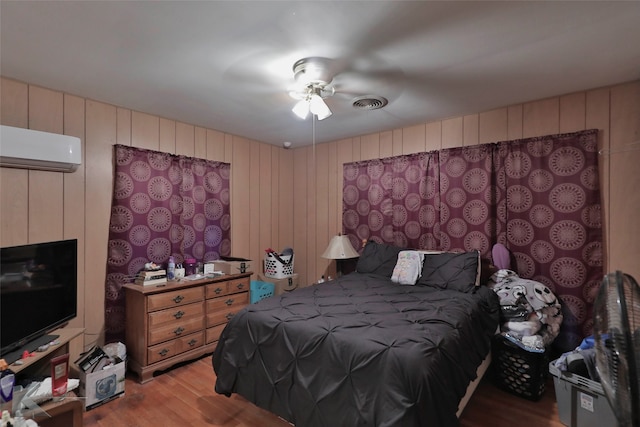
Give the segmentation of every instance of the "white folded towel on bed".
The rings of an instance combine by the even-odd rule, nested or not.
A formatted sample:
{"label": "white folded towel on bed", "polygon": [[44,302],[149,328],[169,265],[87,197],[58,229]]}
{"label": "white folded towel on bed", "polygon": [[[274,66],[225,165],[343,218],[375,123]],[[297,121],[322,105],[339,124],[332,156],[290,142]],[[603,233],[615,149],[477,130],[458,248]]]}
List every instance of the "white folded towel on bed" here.
{"label": "white folded towel on bed", "polygon": [[404,251],[400,251],[398,255],[398,259],[391,278],[393,282],[403,285],[415,285],[421,274],[424,258],[424,253],[412,250],[408,250]]}

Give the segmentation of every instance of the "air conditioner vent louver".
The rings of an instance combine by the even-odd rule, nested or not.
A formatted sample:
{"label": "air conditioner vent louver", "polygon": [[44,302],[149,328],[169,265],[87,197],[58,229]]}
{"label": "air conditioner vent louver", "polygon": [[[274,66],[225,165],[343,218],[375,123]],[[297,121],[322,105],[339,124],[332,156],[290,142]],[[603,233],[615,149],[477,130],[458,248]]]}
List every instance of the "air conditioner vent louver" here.
{"label": "air conditioner vent louver", "polygon": [[358,97],[353,99],[352,104],[354,108],[364,110],[374,110],[382,108],[388,104],[388,100],[385,97],[370,95]]}

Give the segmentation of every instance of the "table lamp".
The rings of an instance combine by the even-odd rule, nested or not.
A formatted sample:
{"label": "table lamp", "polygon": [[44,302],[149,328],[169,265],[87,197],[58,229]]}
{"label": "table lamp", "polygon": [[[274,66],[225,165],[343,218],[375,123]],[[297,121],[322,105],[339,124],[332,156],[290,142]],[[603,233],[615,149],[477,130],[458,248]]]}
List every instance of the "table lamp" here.
{"label": "table lamp", "polygon": [[341,260],[350,259],[359,257],[359,253],[355,250],[347,236],[339,234],[331,238],[327,248],[321,256],[326,259],[336,260],[336,273],[339,278],[342,275]]}

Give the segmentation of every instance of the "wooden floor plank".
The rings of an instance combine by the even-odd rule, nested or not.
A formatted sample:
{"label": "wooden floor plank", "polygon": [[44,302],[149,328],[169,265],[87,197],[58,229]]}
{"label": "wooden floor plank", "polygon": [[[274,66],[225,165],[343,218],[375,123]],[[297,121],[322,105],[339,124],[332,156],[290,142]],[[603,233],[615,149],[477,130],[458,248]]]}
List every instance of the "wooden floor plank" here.
{"label": "wooden floor plank", "polygon": [[[128,376],[125,383],[125,396],[84,413],[84,427],[164,427],[168,426],[217,427],[291,427],[289,423],[235,395],[228,398],[214,392],[215,377],[209,355],[198,360],[169,370],[146,384],[138,384],[133,377]],[[514,396],[497,388],[487,380],[482,381],[460,418],[460,427],[510,427],[521,424],[531,427],[563,427],[559,420],[553,383],[550,378],[545,393],[537,403]]]}

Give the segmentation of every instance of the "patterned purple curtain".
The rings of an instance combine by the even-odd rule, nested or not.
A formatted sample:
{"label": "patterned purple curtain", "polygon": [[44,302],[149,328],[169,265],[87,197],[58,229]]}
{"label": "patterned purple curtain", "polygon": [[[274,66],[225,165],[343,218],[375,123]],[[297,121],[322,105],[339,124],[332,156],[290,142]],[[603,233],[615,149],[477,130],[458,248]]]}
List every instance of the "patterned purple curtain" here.
{"label": "patterned purple curtain", "polygon": [[600,195],[598,173],[597,129],[581,132],[498,143],[496,149],[499,166],[497,171],[499,192],[504,195],[504,202],[498,212],[501,221],[506,222],[506,228],[499,233],[498,240],[507,246],[514,255],[517,263],[516,270],[521,277],[530,278],[545,284],[561,299],[564,318],[560,334],[553,346],[563,351],[573,350],[584,337],[592,333],[592,310],[596,292],[603,278],[603,258]]}
{"label": "patterned purple curtain", "polygon": [[344,200],[343,223],[344,233],[348,235],[354,247],[358,248],[363,240],[370,240],[402,247],[433,247],[434,228],[437,224],[435,211],[429,207],[434,203],[428,201],[438,194],[435,190],[435,181],[429,177],[437,164],[437,153],[423,153],[384,159],[344,164],[344,185],[343,196]]}
{"label": "patterned purple curtain", "polygon": [[457,251],[478,249],[484,258],[490,258],[491,247],[498,242],[505,244],[514,254],[518,266],[513,266],[520,276],[545,283],[562,300],[564,320],[560,335],[553,345],[563,352],[575,348],[584,337],[592,333],[592,308],[596,290],[603,276],[601,216],[597,161],[597,130],[579,132],[449,149],[368,161],[344,164],[343,231],[358,246],[362,240],[370,239],[403,247]]}
{"label": "patterned purple curtain", "polygon": [[115,174],[109,234],[105,308],[105,342],[124,341],[125,309],[124,293],[121,289],[123,284],[131,282],[147,261],[165,266],[169,256],[174,256],[177,262],[181,262],[186,258],[194,258],[199,261],[214,259],[230,254],[230,198],[229,187],[230,167],[228,163],[216,162],[119,145],[115,145]]}

